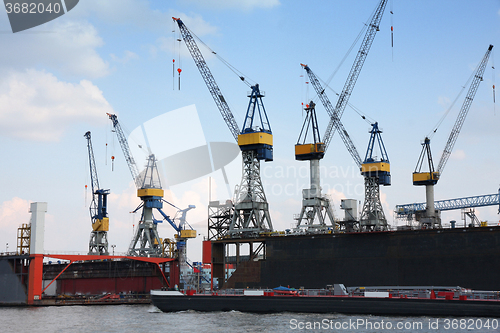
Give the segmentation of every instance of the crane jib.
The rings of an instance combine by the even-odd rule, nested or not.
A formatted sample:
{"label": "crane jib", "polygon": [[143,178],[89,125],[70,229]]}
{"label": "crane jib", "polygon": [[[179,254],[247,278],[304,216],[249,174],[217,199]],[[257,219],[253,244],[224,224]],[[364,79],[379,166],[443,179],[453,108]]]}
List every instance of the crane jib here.
{"label": "crane jib", "polygon": [[478,88],[481,81],[492,50],[494,45],[489,45],[488,49],[477,69],[470,87],[455,123],[449,137],[438,165],[437,170],[438,173],[441,174],[452,151],[462,127],[469,110]]}
{"label": "crane jib", "polygon": [[116,115],[107,113],[108,116],[112,122],[116,133],[126,161],[128,165],[133,179],[136,184],[136,188],[140,188],[141,184],[140,183],[139,171],[134,159],[131,154],[127,140],[119,123]]}
{"label": "crane jib", "polygon": [[262,99],[264,93],[260,91],[258,84],[251,86],[252,90],[248,95],[250,99],[242,129],[240,131],[233,115],[209,68],[194,39],[193,35],[180,19],[173,18],[178,24],[181,33],[186,45],[222,116],[233,136],[236,140],[242,151],[252,150],[257,152],[257,160],[273,161],[272,137],[272,133]]}
{"label": "crane jib", "polygon": [[[371,19],[357,55],[336,105],[333,109],[328,99],[324,97],[324,90],[321,86],[318,81],[315,87],[316,92],[322,101],[330,116],[330,120],[324,135],[325,152],[326,151],[336,130],[339,126],[340,120],[351,95],[353,89],[372,44],[377,31],[379,30],[379,25],[384,11],[387,4],[387,0],[381,0],[378,5]],[[361,159],[349,137],[339,133],[352,157],[359,166],[361,165]],[[308,74],[312,73],[307,65],[303,65]],[[311,82],[315,85],[314,81],[311,78]]]}
{"label": "crane jib", "polygon": [[234,117],[211,72],[206,63],[204,58],[196,44],[192,35],[180,18],[172,17],[177,23],[186,45],[209,90],[222,116],[235,140],[237,141],[240,133],[239,129]]}

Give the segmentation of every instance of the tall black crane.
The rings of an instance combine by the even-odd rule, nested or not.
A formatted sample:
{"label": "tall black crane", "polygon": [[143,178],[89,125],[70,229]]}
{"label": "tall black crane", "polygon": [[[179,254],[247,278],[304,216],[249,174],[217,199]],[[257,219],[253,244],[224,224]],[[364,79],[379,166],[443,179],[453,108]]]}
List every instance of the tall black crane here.
{"label": "tall black crane", "polygon": [[[311,189],[303,190],[302,210],[297,219],[298,228],[303,221],[315,229],[327,227],[322,217],[316,213],[324,209],[330,217],[328,198],[322,196],[319,181],[319,160],[323,158],[336,129],[357,166],[362,169],[362,173],[365,177],[365,203],[362,214],[361,223],[363,230],[384,229],[387,224],[380,202],[378,189],[379,181],[378,164],[367,158],[372,156],[367,153],[367,157],[363,162],[348,133],[340,120],[351,94],[379,27],[380,22],[388,0],[380,0],[369,23],[364,38],[340,96],[334,108],[317,77],[307,65],[301,64],[306,71],[310,81],[329,116],[330,120],[322,142],[313,142],[313,144],[297,143],[295,150],[297,160],[310,160]],[[352,222],[340,221],[340,228],[348,231],[352,230]],[[319,218],[320,226],[312,224],[316,214]],[[388,168],[388,159],[384,168]],[[333,226],[333,214],[330,219]],[[369,144],[368,150],[373,149]],[[319,131],[317,137],[319,138]]]}
{"label": "tall black crane", "polygon": [[[430,147],[430,138],[426,137],[422,145],[422,150],[418,160],[417,165],[413,174],[413,185],[420,186],[426,186],[426,210],[424,215],[416,217],[420,222],[420,227],[441,228],[441,223],[440,214],[434,209],[434,186],[439,180],[441,175],[455,144],[478,88],[480,83],[483,79],[483,75],[494,45],[489,45],[487,51],[476,69],[469,89],[444,149],[437,168],[435,170]],[[427,164],[429,171],[422,171],[422,167]]]}
{"label": "tall black crane", "polygon": [[84,136],[87,140],[89,159],[91,182],[92,200],[89,207],[92,227],[89,244],[89,255],[109,255],[108,247],[107,234],[109,230],[109,220],[107,210],[107,196],[109,193],[109,189],[105,190],[100,188],[91,140],[91,132],[87,131]]}
{"label": "tall black crane", "polygon": [[[232,113],[209,68],[191,33],[181,19],[172,17],[179,27],[184,41],[222,116],[231,133],[237,142],[242,152],[243,164],[243,174],[241,182],[234,196],[234,211],[231,223],[228,229],[230,235],[244,234],[249,235],[257,235],[262,231],[268,231],[273,229],[268,205],[260,175],[260,160],[273,161],[273,138],[271,129],[262,99],[264,93],[257,84],[251,86],[251,92],[247,95],[250,99],[243,126],[240,131]],[[243,77],[240,78],[248,84]]]}

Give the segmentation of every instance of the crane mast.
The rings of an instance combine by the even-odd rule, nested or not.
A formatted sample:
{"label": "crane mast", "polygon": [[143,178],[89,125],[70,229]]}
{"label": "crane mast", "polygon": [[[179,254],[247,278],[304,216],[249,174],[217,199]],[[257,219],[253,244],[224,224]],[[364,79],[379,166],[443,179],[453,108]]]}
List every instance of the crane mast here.
{"label": "crane mast", "polygon": [[[315,108],[315,104],[312,100],[305,109],[306,115],[295,149],[295,156],[296,160],[310,160],[310,189],[306,189],[302,190],[303,199],[301,212],[294,218],[297,222],[296,230],[306,229],[309,232],[318,232],[325,231],[329,228],[336,229],[336,222],[334,216],[330,198],[328,196],[321,194],[319,161],[324,157],[324,144],[321,140],[318,125]],[[309,131],[311,132],[313,143],[306,143]],[[330,226],[325,223],[329,220]]]}
{"label": "crane mast", "polygon": [[187,47],[219,110],[231,133],[236,140],[242,152],[243,166],[241,182],[234,194],[234,206],[232,218],[228,230],[229,236],[256,236],[263,231],[269,231],[273,229],[269,211],[269,206],[265,194],[260,175],[260,160],[273,161],[273,140],[272,133],[262,100],[264,93],[260,89],[258,84],[251,86],[252,91],[247,95],[250,99],[243,127],[240,131],[229,107],[203,57],[191,33],[180,18],[173,18],[179,28]]}
{"label": "crane mast", "polygon": [[[361,167],[361,173],[364,177],[365,187],[365,199],[360,220],[360,226],[362,231],[378,231],[387,230],[388,224],[382,206],[380,199],[380,193],[379,189],[380,185],[391,185],[390,164],[388,156],[381,135],[382,131],[379,129],[377,121],[372,126],[370,138],[364,161]],[[378,147],[381,157],[375,156],[375,147]]]}
{"label": "crane mast", "polygon": [[109,231],[109,220],[107,212],[107,195],[109,194],[109,190],[100,189],[91,140],[91,132],[87,131],[84,136],[87,140],[91,181],[92,200],[89,208],[92,225],[92,229],[89,244],[89,255],[109,255],[107,236],[107,231]]}
{"label": "crane mast", "polygon": [[[469,89],[463,104],[460,110],[442,154],[437,169],[434,169],[433,161],[430,146],[430,140],[427,136],[422,144],[422,150],[413,175],[413,185],[418,186],[426,186],[426,211],[417,215],[416,218],[419,223],[421,228],[441,228],[441,223],[440,212],[435,210],[434,201],[434,186],[439,180],[441,175],[455,144],[478,88],[480,83],[483,79],[483,75],[494,45],[490,45],[475,72]],[[422,168],[425,161],[430,171],[423,173]]]}

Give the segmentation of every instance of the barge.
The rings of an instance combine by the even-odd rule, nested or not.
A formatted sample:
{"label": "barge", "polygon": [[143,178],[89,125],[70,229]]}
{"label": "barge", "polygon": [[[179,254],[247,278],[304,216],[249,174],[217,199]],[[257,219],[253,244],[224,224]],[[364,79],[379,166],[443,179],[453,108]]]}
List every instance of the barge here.
{"label": "barge", "polygon": [[163,312],[171,312],[192,310],[201,312],[234,311],[258,313],[273,313],[286,312],[309,313],[334,313],[368,315],[425,316],[500,317],[500,301],[498,292],[462,292],[460,287],[451,292],[448,288],[434,287],[430,289],[423,289],[419,287],[411,292],[403,292],[394,289],[383,291],[368,291],[363,294],[349,293],[339,295],[327,290],[302,290],[289,293],[271,290],[227,290],[212,294],[198,294],[193,291],[188,291],[184,294],[178,291],[151,290],[151,297],[152,303]]}

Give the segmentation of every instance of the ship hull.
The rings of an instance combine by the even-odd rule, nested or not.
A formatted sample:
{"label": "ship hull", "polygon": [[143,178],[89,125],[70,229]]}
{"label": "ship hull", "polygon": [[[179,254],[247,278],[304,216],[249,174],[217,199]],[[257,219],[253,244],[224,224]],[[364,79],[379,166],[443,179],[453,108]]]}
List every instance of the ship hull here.
{"label": "ship hull", "polygon": [[355,314],[384,315],[419,316],[456,316],[479,317],[500,317],[500,302],[496,301],[417,299],[377,298],[361,297],[343,297],[339,296],[321,297],[295,296],[218,296],[206,295],[178,296],[162,295],[162,291],[151,291],[151,300],[154,305],[164,312],[171,312],[192,310],[205,312],[224,311],[236,311],[258,313],[294,312],[301,313],[332,313]]}
{"label": "ship hull", "polygon": [[224,284],[223,288],[272,288],[282,285],[298,288],[303,287],[307,289],[323,288],[327,285],[340,284],[351,286],[456,286],[478,290],[500,290],[500,227],[419,230],[361,233],[286,236],[265,238],[266,254],[264,260],[241,262],[229,280]]}

